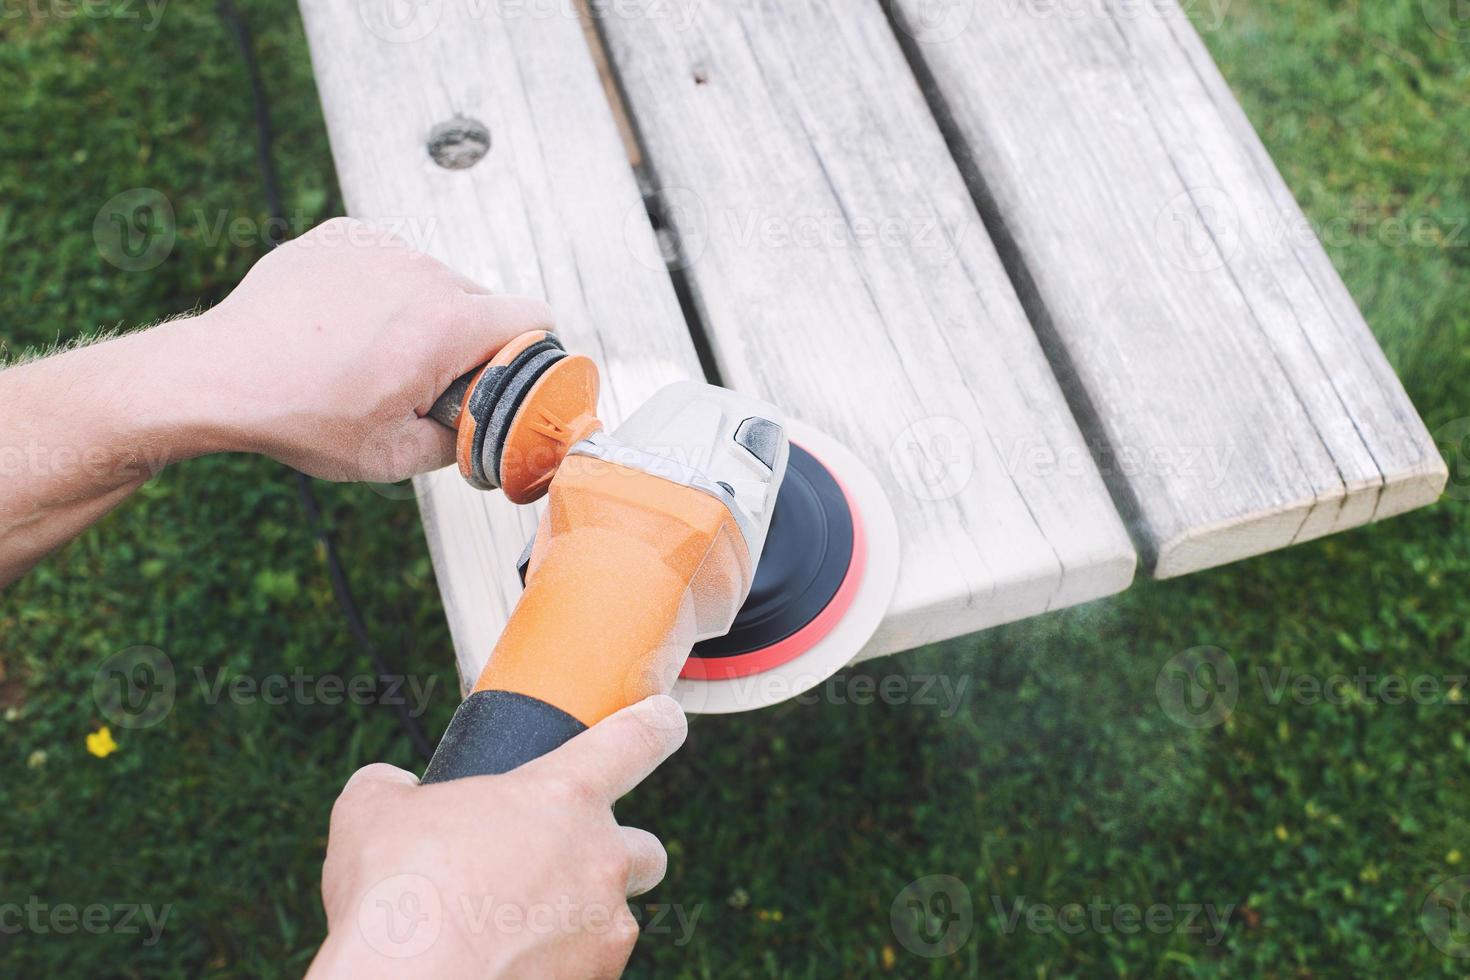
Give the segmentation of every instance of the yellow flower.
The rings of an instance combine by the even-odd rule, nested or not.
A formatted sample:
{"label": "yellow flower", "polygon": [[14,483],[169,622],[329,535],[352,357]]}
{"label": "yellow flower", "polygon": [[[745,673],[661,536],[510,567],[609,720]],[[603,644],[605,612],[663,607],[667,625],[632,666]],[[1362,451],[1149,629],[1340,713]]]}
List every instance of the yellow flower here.
{"label": "yellow flower", "polygon": [[892,970],[896,962],[896,956],[895,952],[891,946],[885,945],[881,951],[881,957],[882,965],[884,970]]}
{"label": "yellow flower", "polygon": [[98,758],[104,758],[117,750],[118,746],[114,740],[108,726],[103,726],[95,732],[86,735],[86,745],[88,752]]}
{"label": "yellow flower", "polygon": [[1446,858],[1447,863],[1452,864],[1458,864],[1462,857],[1461,852],[1457,849],[1452,849],[1447,853]]}
{"label": "yellow flower", "polygon": [[1275,829],[1275,835],[1277,839],[1284,842],[1288,839],[1288,832],[1284,825],[1278,824]]}

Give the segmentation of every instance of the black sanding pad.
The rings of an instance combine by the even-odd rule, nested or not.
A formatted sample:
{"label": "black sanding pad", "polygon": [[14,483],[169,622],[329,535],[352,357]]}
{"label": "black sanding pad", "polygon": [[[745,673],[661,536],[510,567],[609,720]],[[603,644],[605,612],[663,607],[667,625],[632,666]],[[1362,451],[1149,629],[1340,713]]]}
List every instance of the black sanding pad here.
{"label": "black sanding pad", "polygon": [[830,603],[847,575],[854,549],[854,526],[846,495],[831,474],[811,453],[792,443],[784,482],[777,497],[768,534],[749,595],[726,635],[700,642],[693,647],[691,658],[714,659],[750,653],[784,641],[808,624]]}

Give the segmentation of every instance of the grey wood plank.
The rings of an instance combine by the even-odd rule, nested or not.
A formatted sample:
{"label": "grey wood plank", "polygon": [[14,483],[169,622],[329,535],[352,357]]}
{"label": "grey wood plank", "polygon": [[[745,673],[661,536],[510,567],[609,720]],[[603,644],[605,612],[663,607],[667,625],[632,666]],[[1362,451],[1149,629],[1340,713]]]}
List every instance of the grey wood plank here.
{"label": "grey wood plank", "polygon": [[[303,0],[301,7],[339,179],[350,214],[395,229],[417,246],[493,289],[544,297],[558,313],[558,331],[569,348],[593,355],[603,374],[602,416],[612,424],[666,383],[703,375],[576,17],[501,16],[493,5],[442,3],[395,6],[370,0]],[[472,491],[451,468],[417,479],[416,488],[463,679],[477,676],[522,588],[513,565],[534,527],[540,509],[512,507],[500,494]],[[437,126],[458,117],[477,119],[490,131],[489,152],[466,169],[445,169],[433,161],[425,146]]]}
{"label": "grey wood plank", "polygon": [[1102,453],[1104,475],[1123,506],[1149,569],[1160,578],[1191,572],[1404,512],[1437,500],[1448,477],[1442,459],[1355,304],[1193,27],[1173,0],[1105,0],[1075,5],[1032,0],[959,0],[937,16],[930,0],[893,0],[887,6],[1088,435]]}
{"label": "grey wood plank", "polygon": [[725,382],[773,400],[850,446],[880,478],[897,511],[903,548],[898,594],[867,656],[906,648],[1120,591],[1130,583],[1136,556],[969,193],[878,5],[798,0],[740,3],[683,1],[664,5],[671,17],[604,10],[599,25],[680,246],[684,272]]}

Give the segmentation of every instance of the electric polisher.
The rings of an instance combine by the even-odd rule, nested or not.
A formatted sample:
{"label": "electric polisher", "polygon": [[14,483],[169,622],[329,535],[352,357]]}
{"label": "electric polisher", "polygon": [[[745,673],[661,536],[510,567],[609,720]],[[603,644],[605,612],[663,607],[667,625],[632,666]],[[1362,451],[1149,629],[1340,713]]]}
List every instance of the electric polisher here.
{"label": "electric polisher", "polygon": [[671,692],[690,711],[745,711],[794,696],[830,676],[857,653],[883,617],[896,580],[897,536],[892,514],[875,479],[838,443],[783,419],[776,407],[737,392],[689,381],[664,387],[610,434],[596,415],[599,375],[591,359],[567,352],[553,335],[540,330],[517,337],[486,364],[458,379],[433,406],[430,416],[456,431],[458,472],[475,488],[501,491],[515,504],[548,497],[548,506],[518,562],[525,589],[472,691],[461,704],[424,775],[425,783],[510,770],[552,750],[597,721],[654,693]]}

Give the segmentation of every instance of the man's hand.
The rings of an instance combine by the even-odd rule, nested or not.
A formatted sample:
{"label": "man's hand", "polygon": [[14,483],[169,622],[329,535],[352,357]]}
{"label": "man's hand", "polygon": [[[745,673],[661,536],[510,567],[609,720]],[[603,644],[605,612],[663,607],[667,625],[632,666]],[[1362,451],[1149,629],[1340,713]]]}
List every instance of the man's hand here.
{"label": "man's hand", "polygon": [[654,887],[666,872],[667,856],[658,840],[645,831],[617,825],[611,803],[632,789],[683,743],[688,728],[678,703],[661,694],[616,713],[551,753],[507,774],[422,786],[411,774],[387,765],[370,765],[352,776],[333,809],[322,887],[330,933],[310,971],[314,976],[498,977],[575,978],[619,976],[639,932],[626,899]]}
{"label": "man's hand", "polygon": [[435,400],[455,380],[522,332],[553,327],[551,309],[539,300],[491,293],[384,231],[348,218],[331,220],[262,259],[222,304],[199,320],[195,336],[215,361],[211,376],[222,400],[236,409],[235,448],[261,452],[322,479],[394,482],[454,460],[454,432],[426,417]]}
{"label": "man's hand", "polygon": [[0,588],[19,576],[45,554],[85,529],[167,464],[218,450],[263,452],[320,478],[392,482],[453,461],[454,433],[423,416],[454,379],[488,358],[519,332],[552,327],[550,309],[537,299],[496,296],[379,229],[348,219],[334,219],[265,257],[219,307],[202,314],[0,371],[0,563]]}

